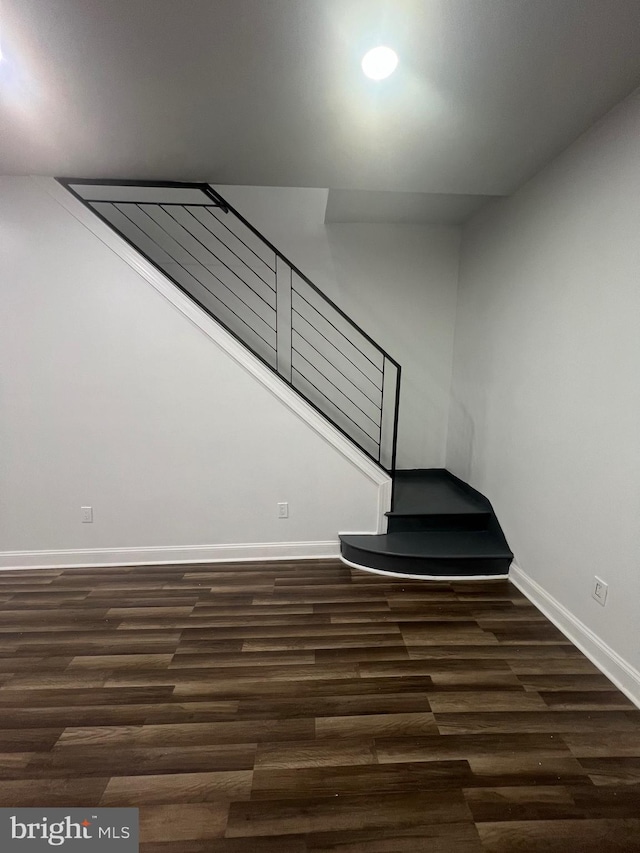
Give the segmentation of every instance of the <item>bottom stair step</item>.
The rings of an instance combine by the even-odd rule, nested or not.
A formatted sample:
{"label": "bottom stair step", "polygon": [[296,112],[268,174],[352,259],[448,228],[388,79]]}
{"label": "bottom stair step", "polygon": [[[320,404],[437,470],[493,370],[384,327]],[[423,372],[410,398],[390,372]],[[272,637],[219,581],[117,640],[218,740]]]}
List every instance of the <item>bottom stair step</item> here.
{"label": "bottom stair step", "polygon": [[507,573],[513,556],[502,536],[490,531],[433,531],[393,533],[378,535],[341,535],[341,554],[344,559],[361,567],[414,575],[462,577],[471,577],[479,575],[503,575]]}

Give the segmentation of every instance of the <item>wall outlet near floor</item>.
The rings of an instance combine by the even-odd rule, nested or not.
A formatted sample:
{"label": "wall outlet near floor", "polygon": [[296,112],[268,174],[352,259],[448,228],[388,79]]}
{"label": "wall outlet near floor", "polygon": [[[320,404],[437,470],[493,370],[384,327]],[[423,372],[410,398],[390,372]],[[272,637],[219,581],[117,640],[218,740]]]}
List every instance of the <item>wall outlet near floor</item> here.
{"label": "wall outlet near floor", "polygon": [[608,592],[608,584],[596,576],[595,575],[592,592],[592,596],[597,602],[603,606],[605,606]]}
{"label": "wall outlet near floor", "polygon": [[81,509],[81,519],[82,523],[93,523],[93,508],[90,506],[82,506]]}
{"label": "wall outlet near floor", "polygon": [[288,502],[279,502],[277,505],[277,509],[278,517],[283,519],[289,517],[289,511]]}

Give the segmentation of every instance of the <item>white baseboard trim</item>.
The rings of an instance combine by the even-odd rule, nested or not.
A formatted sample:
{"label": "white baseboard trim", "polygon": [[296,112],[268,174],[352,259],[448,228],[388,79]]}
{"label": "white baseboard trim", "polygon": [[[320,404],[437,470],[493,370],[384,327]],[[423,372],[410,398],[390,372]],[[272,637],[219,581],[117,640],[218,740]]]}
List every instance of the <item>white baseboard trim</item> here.
{"label": "white baseboard trim", "polygon": [[510,571],[510,579],[514,584],[568,639],[572,641],[599,670],[635,704],[640,708],[640,672],[620,656],[580,620],[513,562]]}
{"label": "white baseboard trim", "polygon": [[476,575],[472,576],[462,575],[441,576],[429,575],[419,575],[404,573],[387,571],[360,565],[350,561],[340,555],[340,560],[349,567],[361,570],[367,572],[394,578],[408,579],[416,581],[439,581],[443,582],[458,581],[474,581],[503,580],[508,579],[509,575]]}
{"label": "white baseboard trim", "polygon": [[24,551],[0,552],[0,570],[31,569],[61,569],[78,567],[82,568],[199,563],[273,561],[311,559],[336,559],[339,555],[339,541],[319,541],[315,542],[289,542],[153,547]]}

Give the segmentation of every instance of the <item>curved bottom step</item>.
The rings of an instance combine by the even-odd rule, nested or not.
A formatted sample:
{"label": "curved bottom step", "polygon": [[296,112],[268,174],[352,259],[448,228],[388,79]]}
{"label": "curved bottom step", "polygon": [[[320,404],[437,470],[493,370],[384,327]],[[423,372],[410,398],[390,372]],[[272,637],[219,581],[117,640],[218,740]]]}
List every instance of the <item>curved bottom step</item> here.
{"label": "curved bottom step", "polygon": [[510,577],[508,573],[501,574],[479,575],[481,574],[467,575],[458,574],[448,575],[422,574],[412,574],[399,571],[393,571],[378,569],[353,563],[341,555],[339,559],[344,564],[352,568],[382,576],[413,580],[420,579],[418,580],[445,582],[472,580],[484,581],[491,580],[506,580]]}
{"label": "curved bottom step", "polygon": [[413,533],[394,533],[378,535],[351,535],[341,536],[341,556],[345,562],[359,568],[383,571],[390,574],[437,579],[451,579],[503,577],[507,575],[513,557],[502,537],[490,531],[426,531]]}

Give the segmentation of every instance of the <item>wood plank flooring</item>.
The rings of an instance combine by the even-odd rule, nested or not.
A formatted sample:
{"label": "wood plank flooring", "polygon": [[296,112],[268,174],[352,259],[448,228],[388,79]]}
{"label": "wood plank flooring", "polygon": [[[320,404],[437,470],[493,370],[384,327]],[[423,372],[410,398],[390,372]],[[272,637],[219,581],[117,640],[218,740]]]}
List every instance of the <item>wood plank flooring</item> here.
{"label": "wood plank flooring", "polygon": [[640,712],[507,581],[439,583],[386,578],[351,570],[336,561],[0,572],[0,806],[139,806],[142,853],[417,853],[492,853],[640,851]]}

